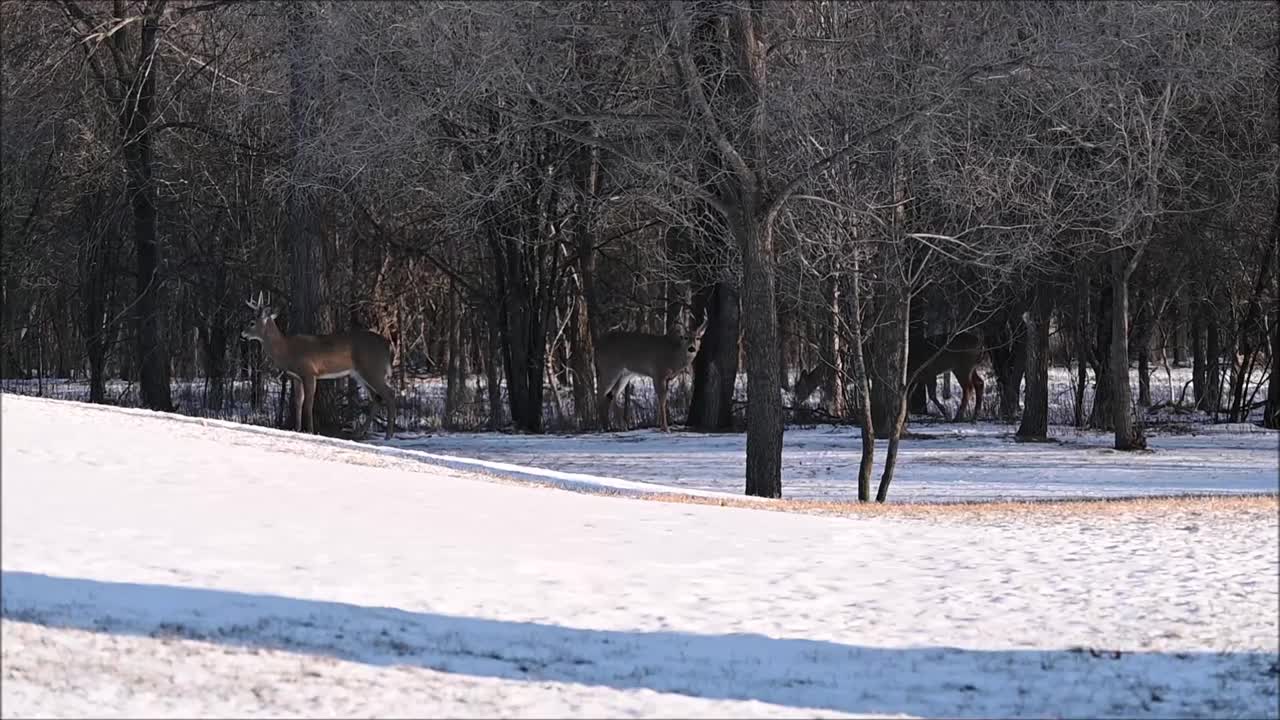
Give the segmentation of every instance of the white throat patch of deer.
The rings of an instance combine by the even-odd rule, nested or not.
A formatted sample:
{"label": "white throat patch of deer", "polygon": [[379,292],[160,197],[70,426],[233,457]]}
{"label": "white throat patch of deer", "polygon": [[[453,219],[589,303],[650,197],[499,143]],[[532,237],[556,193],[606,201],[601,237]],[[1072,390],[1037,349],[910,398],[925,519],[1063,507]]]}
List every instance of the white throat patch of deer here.
{"label": "white throat patch of deer", "polygon": [[[383,405],[386,415],[386,439],[392,439],[397,405],[395,391],[391,388],[392,355],[390,341],[366,329],[320,335],[284,335],[275,322],[278,312],[271,307],[260,291],[257,300],[251,298],[246,303],[254,312],[254,319],[241,332],[242,338],[259,341],[275,366],[295,379],[298,391],[294,395],[294,429],[299,431],[314,432],[313,406],[317,381],[352,377],[366,389],[375,403]],[[371,411],[361,433],[366,432],[373,416]]]}
{"label": "white throat patch of deer", "polygon": [[613,331],[602,336],[596,344],[596,359],[598,400],[601,422],[606,430],[611,429],[611,414],[617,395],[630,379],[637,376],[650,378],[653,382],[658,403],[658,426],[664,433],[669,430],[667,412],[668,382],[689,367],[697,353],[709,320],[705,317],[691,336],[661,335],[630,331]]}

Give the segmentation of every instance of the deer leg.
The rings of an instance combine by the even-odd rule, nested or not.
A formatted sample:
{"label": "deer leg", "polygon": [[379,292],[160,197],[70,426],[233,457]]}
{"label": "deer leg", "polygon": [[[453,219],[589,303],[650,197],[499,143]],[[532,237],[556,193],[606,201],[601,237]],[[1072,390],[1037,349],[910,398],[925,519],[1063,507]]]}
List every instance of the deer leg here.
{"label": "deer leg", "polygon": [[658,421],[659,429],[663,432],[669,432],[667,420],[667,405],[668,383],[664,377],[663,379],[655,379],[655,389],[657,397],[658,406],[657,410],[658,414]]}
{"label": "deer leg", "polygon": [[382,386],[379,392],[379,397],[382,402],[386,416],[387,429],[386,430],[386,439],[389,440],[393,438],[395,424],[397,413],[397,399],[395,391],[391,384],[392,370],[388,364],[385,378],[383,379]]}
{"label": "deer leg", "polygon": [[304,393],[303,408],[303,412],[305,416],[306,426],[306,432],[315,434],[315,429],[313,412],[315,397],[317,379],[313,374],[303,378],[302,385]]}
{"label": "deer leg", "polygon": [[959,407],[958,407],[953,421],[958,421],[962,419],[965,408],[972,394],[972,385],[971,381],[966,381],[961,383],[962,395]]}
{"label": "deer leg", "polygon": [[974,402],[973,413],[971,419],[972,422],[976,422],[980,411],[984,392],[984,383],[978,370],[974,369],[971,373],[971,384],[974,388]]}
{"label": "deer leg", "polygon": [[612,431],[611,412],[614,398],[624,376],[620,374],[611,377],[597,376],[598,387],[600,391],[598,399],[598,408],[603,430]]}
{"label": "deer leg", "polygon": [[936,380],[936,375],[932,380],[925,385],[927,398],[932,401],[934,406],[938,409],[944,420],[951,420],[947,408],[940,403],[937,395]]}
{"label": "deer leg", "polygon": [[291,375],[293,390],[294,430],[299,433],[303,432],[303,419],[304,389],[301,377],[297,376]]}

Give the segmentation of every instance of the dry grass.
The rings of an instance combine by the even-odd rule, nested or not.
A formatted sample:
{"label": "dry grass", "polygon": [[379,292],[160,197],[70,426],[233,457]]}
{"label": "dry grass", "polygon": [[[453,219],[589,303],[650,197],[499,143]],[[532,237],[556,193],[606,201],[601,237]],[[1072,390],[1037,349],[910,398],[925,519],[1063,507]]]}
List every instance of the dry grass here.
{"label": "dry grass", "polygon": [[868,503],[804,500],[783,500],[762,501],[745,498],[726,500],[685,495],[655,494],[631,497],[664,502],[749,508],[817,515],[848,517],[881,517],[927,519],[976,519],[988,515],[1033,517],[1042,519],[1111,516],[1159,515],[1188,512],[1228,514],[1235,517],[1254,516],[1280,519],[1280,495],[1216,496],[1180,496],[1132,498],[930,503]]}

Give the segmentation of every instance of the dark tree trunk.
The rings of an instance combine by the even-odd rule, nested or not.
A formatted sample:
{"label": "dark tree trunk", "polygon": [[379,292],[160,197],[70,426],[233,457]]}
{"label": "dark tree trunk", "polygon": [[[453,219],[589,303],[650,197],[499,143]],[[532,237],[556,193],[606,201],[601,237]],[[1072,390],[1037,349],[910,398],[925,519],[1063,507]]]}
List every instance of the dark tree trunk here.
{"label": "dark tree trunk", "polygon": [[225,322],[217,319],[197,328],[201,345],[201,352],[208,391],[204,406],[211,411],[220,411],[224,408],[227,368],[227,361],[230,331]]}
{"label": "dark tree trunk", "polygon": [[[318,110],[322,79],[314,69],[319,63],[313,47],[315,8],[312,3],[299,2],[286,5],[290,88],[289,103],[293,173],[293,184],[286,197],[286,238],[289,259],[290,301],[288,312],[288,335],[333,333],[333,315],[330,311],[329,258],[326,248],[324,205],[317,192],[306,184],[307,148],[320,132]],[[341,428],[339,383],[317,381],[313,414],[316,433],[332,436],[339,434]],[[301,383],[292,383],[295,393],[302,392]]]}
{"label": "dark tree trunk", "polygon": [[1187,331],[1186,313],[1184,309],[1185,302],[1178,300],[1171,305],[1173,310],[1171,319],[1172,333],[1173,365],[1177,367],[1184,367],[1186,363]]}
{"label": "dark tree trunk", "polygon": [[1205,374],[1205,382],[1203,398],[1201,409],[1211,414],[1216,422],[1221,406],[1221,358],[1220,331],[1218,321],[1215,313],[1210,309],[1206,311]]}
{"label": "dark tree trunk", "polygon": [[1037,289],[1033,303],[1025,317],[1026,327],[1026,383],[1024,404],[1021,422],[1016,434],[1018,438],[1029,440],[1046,440],[1048,436],[1049,321],[1053,310],[1053,297],[1051,288],[1043,282]]}
{"label": "dark tree trunk", "polygon": [[1191,306],[1191,326],[1192,376],[1192,385],[1196,408],[1202,410],[1206,408],[1208,370],[1204,344],[1205,329],[1204,316],[1205,312],[1203,302],[1198,300]]}
{"label": "dark tree trunk", "polygon": [[746,461],[746,495],[776,498],[782,496],[781,477],[781,457],[784,423],[777,352],[778,340],[775,288],[775,273],[772,232],[769,221],[758,221],[748,206],[734,228],[742,247],[744,300],[753,310],[746,314],[745,325],[746,350],[750,359],[747,365],[748,385]]}
{"label": "dark tree trunk", "polygon": [[1113,302],[1110,359],[1113,382],[1112,411],[1116,450],[1138,450],[1146,448],[1146,440],[1140,424],[1134,420],[1131,386],[1129,376],[1128,329],[1128,301],[1129,277],[1125,269],[1127,261],[1126,254],[1116,250],[1111,256]]}
{"label": "dark tree trunk", "polygon": [[599,161],[597,149],[581,148],[575,153],[574,182],[576,195],[572,229],[573,251],[575,258],[571,283],[574,294],[569,327],[569,337],[572,349],[573,388],[575,409],[580,429],[591,430],[599,427],[595,364],[595,339],[598,333],[595,327],[594,312],[596,304],[595,283],[595,236],[591,226],[590,203],[597,190]]}
{"label": "dark tree trunk", "polygon": [[861,272],[858,249],[852,252],[851,306],[849,320],[853,356],[853,373],[858,395],[858,413],[861,435],[861,454],[857,481],[859,502],[870,501],[870,480],[873,469],[875,446],[875,426],[872,412],[870,383],[865,358],[863,340],[865,336],[862,320],[861,283]]}
{"label": "dark tree trunk", "polygon": [[1280,303],[1272,305],[1270,316],[1271,329],[1270,348],[1270,374],[1266,406],[1264,413],[1264,426],[1273,429],[1280,429]]}
{"label": "dark tree trunk", "polygon": [[691,428],[706,432],[729,431],[733,425],[732,406],[738,369],[739,349],[739,302],[737,289],[728,283],[720,281],[696,293],[694,304],[700,315],[706,313],[708,326],[693,365],[693,382],[688,424]]}
{"label": "dark tree trunk", "polygon": [[1150,384],[1150,346],[1152,330],[1151,301],[1149,294],[1141,290],[1138,294],[1137,307],[1132,337],[1133,341],[1132,355],[1136,355],[1139,386],[1138,405],[1144,409],[1152,405]]}
{"label": "dark tree trunk", "polygon": [[1076,367],[1077,373],[1074,400],[1074,425],[1078,428],[1085,428],[1084,400],[1088,381],[1087,369],[1091,353],[1088,330],[1090,326],[1089,319],[1090,298],[1091,294],[1089,273],[1083,268],[1078,271],[1076,278],[1076,299],[1075,337]]}
{"label": "dark tree trunk", "polygon": [[846,413],[845,401],[843,352],[841,345],[840,322],[841,316],[839,275],[833,273],[827,289],[827,325],[824,335],[825,342],[821,359],[831,370],[827,377],[828,381],[824,388],[826,411],[831,417],[842,418]]}
{"label": "dark tree trunk", "polygon": [[1095,339],[1090,360],[1096,378],[1093,403],[1089,417],[1088,427],[1097,429],[1114,430],[1114,414],[1112,408],[1114,397],[1112,386],[1114,380],[1111,361],[1113,327],[1112,316],[1114,311],[1113,294],[1113,283],[1108,283],[1102,287],[1096,308],[1091,314],[1093,320]]}
{"label": "dark tree trunk", "polygon": [[1007,315],[998,327],[994,342],[989,346],[989,354],[999,390],[999,418],[1005,422],[1014,422],[1018,417],[1023,376],[1025,371],[1027,337],[1021,322],[1015,320],[1014,310],[1009,310]]}
{"label": "dark tree trunk", "polygon": [[495,303],[486,327],[486,344],[485,363],[487,397],[489,408],[489,429],[494,432],[503,426],[503,411],[500,378],[503,373],[503,355],[499,324],[499,311]]}
{"label": "dark tree trunk", "polygon": [[458,427],[458,413],[465,399],[466,379],[463,368],[465,351],[461,317],[460,299],[454,284],[450,281],[447,305],[447,316],[448,358],[446,378],[446,396],[443,423],[445,428],[452,429]]}
{"label": "dark tree trunk", "polygon": [[135,72],[140,74],[124,97],[120,115],[126,171],[126,191],[133,217],[137,297],[134,302],[135,344],[142,405],[153,410],[172,411],[169,364],[163,329],[163,314],[160,249],[157,236],[155,190],[152,180],[152,133],[157,67],[155,61],[159,17],[149,10],[144,15],[141,36],[142,49]]}

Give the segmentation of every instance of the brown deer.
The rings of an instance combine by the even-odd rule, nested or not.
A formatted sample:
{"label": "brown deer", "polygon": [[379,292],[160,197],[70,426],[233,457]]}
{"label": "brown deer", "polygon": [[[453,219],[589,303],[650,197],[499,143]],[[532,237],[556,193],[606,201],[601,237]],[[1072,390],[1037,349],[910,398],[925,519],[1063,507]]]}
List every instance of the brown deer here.
{"label": "brown deer", "polygon": [[[949,371],[954,373],[962,389],[962,397],[954,419],[960,420],[970,397],[974,398],[971,420],[976,420],[981,408],[984,389],[984,383],[977,369],[985,350],[982,334],[973,332],[963,332],[949,338],[945,335],[925,337],[913,336],[910,341],[907,361],[908,393],[913,385]],[[926,385],[927,395],[945,418],[950,419],[944,406],[938,401],[935,383],[929,381]]]}
{"label": "brown deer", "polygon": [[[365,329],[322,335],[284,335],[275,322],[278,312],[272,309],[261,292],[256,300],[251,299],[246,303],[255,313],[254,319],[241,333],[242,338],[259,341],[276,367],[292,376],[298,384],[294,397],[295,430],[303,431],[305,418],[305,432],[314,432],[313,407],[317,380],[337,379],[349,376],[355,378],[386,411],[386,440],[392,438],[396,413],[396,394],[390,386],[392,353],[389,340]],[[373,417],[372,411],[361,432],[366,432]]]}
{"label": "brown deer", "polygon": [[611,412],[619,392],[633,376],[648,377],[653,381],[658,402],[658,425],[663,432],[669,431],[667,413],[668,382],[687,368],[696,355],[707,326],[705,315],[702,324],[689,336],[661,335],[630,331],[614,331],[604,334],[596,343],[595,358],[600,416],[605,430],[611,429]]}
{"label": "brown deer", "polygon": [[[984,384],[977,367],[985,351],[982,336],[976,333],[965,332],[948,340],[946,336],[921,337],[913,335],[908,346],[908,394],[914,385],[949,371],[955,373],[963,392],[955,420],[960,419],[971,395],[974,399],[972,419],[976,420],[981,408]],[[815,390],[829,384],[832,369],[829,364],[823,363],[801,373],[795,385],[794,402],[798,405],[803,404]],[[945,418],[949,418],[946,410],[937,397],[935,383],[929,381],[926,385],[927,395]]]}

